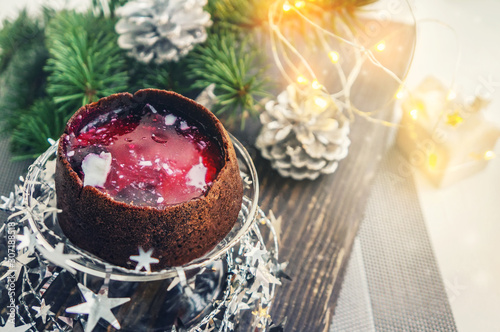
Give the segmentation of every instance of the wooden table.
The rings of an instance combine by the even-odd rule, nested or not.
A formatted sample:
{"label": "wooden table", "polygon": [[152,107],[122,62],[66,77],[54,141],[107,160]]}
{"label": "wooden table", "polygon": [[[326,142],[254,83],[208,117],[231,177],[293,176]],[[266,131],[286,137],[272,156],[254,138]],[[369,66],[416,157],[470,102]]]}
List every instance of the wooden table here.
{"label": "wooden table", "polygon": [[[292,279],[278,288],[271,312],[272,321],[278,323],[286,319],[285,331],[328,331],[341,285],[342,278],[357,231],[363,216],[372,181],[389,140],[390,127],[358,117],[351,125],[351,144],[348,157],[342,161],[334,174],[321,177],[314,181],[297,181],[283,178],[271,168],[270,163],[259,156],[252,143],[256,133],[254,127],[236,135],[247,147],[255,162],[260,182],[260,206],[265,211],[271,209],[275,215],[282,217],[282,232],[280,242],[280,261],[289,262],[287,273]],[[394,96],[399,86],[396,82],[374,66],[367,66],[366,72],[361,72],[357,86],[357,93],[351,97],[360,110],[380,110],[374,118],[392,120]],[[400,77],[404,76],[411,62],[415,39],[414,26],[386,22],[387,26],[365,41],[373,46],[382,39],[386,42],[386,51],[375,54],[381,63],[388,67]]]}

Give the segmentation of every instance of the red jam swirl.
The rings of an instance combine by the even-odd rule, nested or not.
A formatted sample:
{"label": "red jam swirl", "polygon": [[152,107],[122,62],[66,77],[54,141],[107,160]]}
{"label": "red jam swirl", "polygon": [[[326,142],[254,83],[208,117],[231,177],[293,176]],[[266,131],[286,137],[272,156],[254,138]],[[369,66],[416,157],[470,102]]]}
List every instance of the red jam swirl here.
{"label": "red jam swirl", "polygon": [[188,201],[204,195],[216,177],[223,164],[222,153],[217,141],[204,133],[193,122],[182,118],[165,110],[159,112],[150,105],[146,105],[141,112],[112,111],[92,121],[77,133],[66,136],[66,157],[85,185],[92,185],[118,201],[138,206],[150,206],[160,208]]}

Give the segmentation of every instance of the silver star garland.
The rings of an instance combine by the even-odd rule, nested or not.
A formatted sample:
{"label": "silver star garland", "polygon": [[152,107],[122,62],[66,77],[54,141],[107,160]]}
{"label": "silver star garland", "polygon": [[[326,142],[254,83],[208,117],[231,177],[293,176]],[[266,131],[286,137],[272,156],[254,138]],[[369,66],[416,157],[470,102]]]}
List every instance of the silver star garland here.
{"label": "silver star garland", "polygon": [[153,249],[154,248],[150,248],[146,253],[142,247],[138,247],[139,253],[139,255],[134,255],[130,256],[129,260],[137,262],[137,264],[135,268],[135,271],[140,271],[144,268],[146,272],[151,272],[151,264],[154,264],[159,262],[160,261],[156,258],[152,257]]}
{"label": "silver star garland", "polygon": [[19,326],[13,326],[8,320],[7,322],[4,326],[0,327],[0,332],[24,332],[31,328],[32,326],[32,324],[26,324]]}
{"label": "silver star garland", "polygon": [[37,318],[41,317],[44,324],[46,323],[47,317],[48,316],[55,316],[55,312],[54,314],[51,310],[50,312],[51,305],[46,305],[45,300],[43,298],[40,306],[32,306],[32,309],[36,311],[37,313],[35,316],[35,318]]}
{"label": "silver star garland", "polygon": [[[277,224],[273,215],[268,217],[258,208],[257,221],[247,234],[240,239],[238,252],[230,250],[225,257],[228,266],[226,288],[221,299],[214,303],[214,308],[195,327],[191,327],[191,331],[233,331],[242,312],[249,310],[255,312],[253,325],[259,330],[264,330],[270,318],[267,313],[270,307],[274,294],[275,286],[280,284],[279,276],[286,276],[283,271],[286,264],[277,264],[278,241],[273,224]],[[29,219],[37,225],[42,238],[50,236],[53,248],[33,237],[35,244],[35,257],[29,257],[29,245],[26,236],[30,236],[31,227],[24,227],[20,237],[23,254],[18,254],[16,268],[19,277],[22,267],[25,267],[22,280],[23,293],[19,296],[24,313],[31,316],[31,321],[37,318],[52,320],[54,331],[67,331],[72,329],[72,318],[58,316],[59,320],[64,321],[67,326],[62,327],[54,321],[50,306],[45,304],[44,293],[55,280],[74,272],[67,264],[69,260],[80,259],[84,261],[90,258],[74,254],[70,243],[65,243],[63,235],[57,232],[52,225],[46,224],[48,214],[52,214],[54,220],[58,211],[55,207],[55,191],[53,183],[53,169],[45,170],[43,161],[36,163],[29,169],[38,169],[42,172],[34,178],[29,173],[24,185],[37,187],[39,196],[23,201],[18,198],[22,196],[22,191],[9,196],[4,202],[5,207],[14,212],[15,216],[11,217],[20,219],[19,224]],[[116,328],[121,328],[111,309],[129,301],[131,298],[107,298],[107,287],[102,287],[98,295],[81,284],[77,284],[86,301],[70,308],[61,308],[69,313],[81,314],[86,332],[91,331],[102,318]],[[168,289],[181,285],[181,292],[195,292],[196,284],[188,282],[183,269],[179,268],[176,275]],[[151,248],[147,253],[143,250],[135,257],[141,270],[148,270],[154,259]],[[270,229],[271,250],[266,249],[266,245],[258,227],[266,227]],[[40,307],[32,307],[37,314],[32,314],[27,301],[34,297],[39,301]],[[29,321],[18,312],[18,316],[22,323]],[[242,213],[249,212],[245,203],[242,207]],[[52,147],[46,153],[52,155],[56,147]],[[25,324],[22,331],[29,329],[33,325]],[[34,268],[35,262],[27,266],[33,259],[37,260],[38,266]],[[39,279],[33,283],[28,274]],[[67,245],[70,250],[68,254],[63,253]],[[251,186],[251,180],[247,179],[246,183]]]}
{"label": "silver star garland", "polygon": [[7,259],[3,261],[0,265],[0,266],[9,267],[9,270],[3,274],[1,278],[0,276],[0,281],[8,277],[14,270],[15,276],[15,280],[17,281],[20,275],[21,271],[22,268],[29,263],[35,259],[34,257],[29,257],[29,253],[27,252],[15,258],[14,268],[12,270],[12,267],[10,263]]}
{"label": "silver star garland", "polygon": [[17,244],[17,250],[21,252],[24,248],[28,248],[27,252],[33,255],[36,243],[36,238],[35,234],[30,232],[28,228],[29,227],[24,226],[24,232],[17,235],[17,240],[21,242]]}
{"label": "silver star garland", "polygon": [[79,283],[78,286],[86,301],[86,302],[80,304],[66,309],[66,312],[71,313],[88,315],[87,323],[85,328],[85,332],[91,332],[101,318],[108,322],[117,329],[121,328],[119,323],[111,310],[112,309],[130,301],[130,298],[109,298],[106,291],[104,294],[97,294],[93,292],[84,285]]}
{"label": "silver star garland", "polygon": [[68,265],[67,263],[73,259],[79,258],[80,256],[76,254],[64,254],[64,243],[58,243],[51,251],[42,246],[38,246],[38,249],[44,257],[50,257],[49,261],[55,262],[58,266],[62,267],[74,275],[76,272],[76,270]]}

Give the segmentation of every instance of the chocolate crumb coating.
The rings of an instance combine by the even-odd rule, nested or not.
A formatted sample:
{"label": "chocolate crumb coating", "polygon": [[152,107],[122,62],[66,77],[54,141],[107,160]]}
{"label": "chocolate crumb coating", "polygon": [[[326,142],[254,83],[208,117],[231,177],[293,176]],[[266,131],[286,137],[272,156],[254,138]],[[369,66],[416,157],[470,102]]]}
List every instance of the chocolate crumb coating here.
{"label": "chocolate crumb coating", "polygon": [[[153,247],[153,257],[158,258],[160,263],[150,265],[153,271],[160,270],[170,266],[180,266],[202,256],[210,250],[228,234],[236,222],[242,203],[243,189],[235,151],[228,134],[220,122],[211,112],[201,105],[176,93],[161,90],[145,89],[137,92],[133,95],[126,93],[115,94],[80,108],[69,120],[58,146],[55,178],[58,208],[62,210],[58,217],[58,221],[64,233],[73,244],[113,264],[133,269],[136,263],[130,261],[129,256],[138,254],[138,247],[148,250]],[[66,135],[77,132],[98,114],[102,114],[118,108],[135,108],[150,104],[158,108],[167,107],[177,114],[196,121],[204,131],[219,143],[224,159],[224,163],[213,183],[203,196],[183,203],[168,206],[162,209],[145,206],[135,206],[115,200],[95,187],[85,186],[79,176],[72,168],[66,157]]]}

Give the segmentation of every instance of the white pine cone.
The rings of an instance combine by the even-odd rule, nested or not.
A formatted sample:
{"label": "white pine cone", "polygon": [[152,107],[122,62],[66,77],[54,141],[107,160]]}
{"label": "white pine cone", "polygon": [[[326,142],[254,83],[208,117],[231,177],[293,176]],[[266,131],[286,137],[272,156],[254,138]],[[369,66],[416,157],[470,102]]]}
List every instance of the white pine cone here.
{"label": "white pine cone", "polygon": [[318,90],[312,90],[303,95],[299,95],[295,87],[291,85],[277,97],[277,101],[271,101],[266,104],[265,110],[261,115],[260,119],[263,126],[256,142],[256,146],[260,149],[263,157],[271,161],[271,165],[284,177],[291,177],[297,180],[307,179],[314,180],[321,174],[333,173],[336,169],[339,161],[347,156],[350,143],[348,136],[349,132],[349,123],[329,96]]}
{"label": "white pine cone", "polygon": [[119,33],[118,43],[121,48],[128,50],[129,55],[142,62],[148,63],[153,60],[158,63],[169,61],[176,61],[193,49],[195,44],[204,42],[207,37],[206,27],[212,24],[209,13],[203,10],[208,0],[137,0],[127,2],[124,6],[118,9],[117,13],[120,18],[114,29]]}

